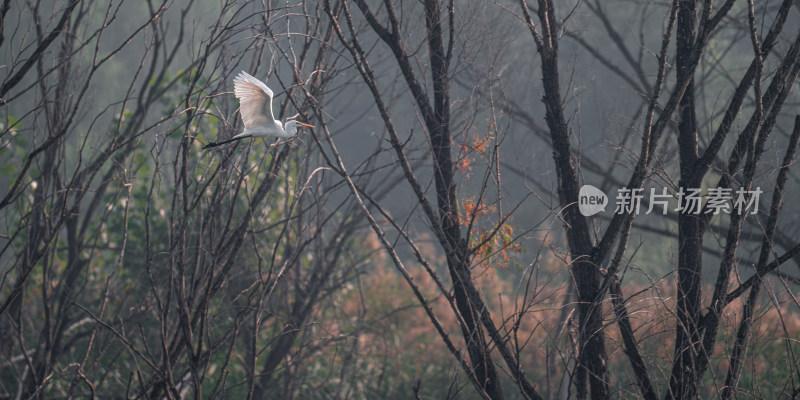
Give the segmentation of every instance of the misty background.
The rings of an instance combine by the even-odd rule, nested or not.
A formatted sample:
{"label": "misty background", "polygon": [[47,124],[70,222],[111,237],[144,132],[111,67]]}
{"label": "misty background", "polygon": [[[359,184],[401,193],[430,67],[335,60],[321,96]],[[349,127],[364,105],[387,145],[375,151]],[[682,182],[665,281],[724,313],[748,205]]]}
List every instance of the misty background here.
{"label": "misty background", "polygon": [[[9,1],[3,1],[1,39],[0,212],[0,398],[409,398],[494,398],[471,378],[469,324],[456,305],[452,261],[436,221],[426,212],[421,193],[436,207],[442,206],[431,130],[390,45],[376,31],[360,7],[372,9],[380,23],[395,30],[415,78],[427,97],[436,96],[425,2],[385,1]],[[463,260],[516,359],[515,366],[501,364],[497,341],[486,339],[506,398],[534,398],[512,371],[519,367],[544,398],[582,398],[575,362],[582,348],[571,251],[559,191],[560,178],[547,122],[542,60],[519,1],[437,1],[448,57],[448,134],[460,234],[468,254]],[[614,214],[617,190],[626,186],[640,156],[646,113],[656,87],[662,44],[670,25],[673,2],[576,0],[556,3],[560,91],[577,182],[598,187],[610,197],[606,211],[586,219],[592,242],[599,244]],[[638,215],[632,220],[618,273],[646,364],[659,397],[670,397],[679,255],[677,200],[669,214]],[[756,328],[740,396],[760,397],[797,393],[798,284],[800,216],[797,168],[790,168],[768,260],[790,254],[766,279]],[[735,1],[702,48],[694,74],[696,132],[701,153],[709,143],[753,58],[747,1]],[[763,189],[757,215],[743,220],[730,289],[756,275],[775,182],[790,143],[800,99],[793,79],[751,183]],[[289,141],[250,139],[206,151],[203,145],[232,137],[243,130],[232,82],[240,70],[250,73],[273,89],[276,119],[292,117],[316,125]],[[787,19],[764,62],[759,89],[765,91],[796,42],[800,9],[773,0],[754,3],[754,23],[762,40],[781,14]],[[608,297],[598,301],[606,341],[611,397],[645,397],[614,323],[620,319]],[[643,188],[679,192],[681,174],[678,107],[659,140]],[[721,395],[745,298],[728,306],[710,362],[713,372],[698,375],[697,393],[704,397]],[[702,239],[702,309],[707,310],[726,246],[731,216],[713,216]],[[715,187],[758,105],[751,88],[701,187]],[[668,44],[663,93],[654,108],[658,118],[677,82],[675,38]],[[347,47],[357,40],[388,114],[382,115],[358,57]],[[402,152],[423,192],[416,192],[402,166]],[[696,2],[698,26],[705,6],[719,2]],[[610,256],[596,267],[604,274],[613,262]],[[439,316],[442,330],[430,321],[431,309]],[[535,22],[541,6],[528,2]],[[420,301],[403,268],[419,286]],[[457,351],[445,347],[446,330]],[[390,23],[390,7],[400,23]]]}

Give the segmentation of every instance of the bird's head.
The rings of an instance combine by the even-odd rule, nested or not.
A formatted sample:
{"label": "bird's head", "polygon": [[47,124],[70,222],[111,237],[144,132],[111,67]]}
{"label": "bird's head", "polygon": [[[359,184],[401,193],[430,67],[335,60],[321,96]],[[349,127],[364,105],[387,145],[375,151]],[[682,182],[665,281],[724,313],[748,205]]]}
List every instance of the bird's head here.
{"label": "bird's head", "polygon": [[287,121],[284,128],[286,132],[289,136],[293,136],[297,133],[298,127],[298,126],[302,126],[312,128],[316,127],[315,126],[297,121],[295,120],[290,120],[288,121]]}

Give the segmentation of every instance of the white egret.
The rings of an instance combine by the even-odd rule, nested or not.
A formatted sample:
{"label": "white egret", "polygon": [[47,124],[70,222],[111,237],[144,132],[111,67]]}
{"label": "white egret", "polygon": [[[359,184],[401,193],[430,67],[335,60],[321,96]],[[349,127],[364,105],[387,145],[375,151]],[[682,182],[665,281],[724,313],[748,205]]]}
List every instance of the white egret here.
{"label": "white egret", "polygon": [[240,103],[240,111],[244,126],[244,131],[230,139],[219,142],[208,143],[203,149],[214,147],[249,137],[269,137],[290,138],[296,134],[298,125],[313,128],[315,126],[289,119],[284,125],[280,120],[275,120],[272,108],[273,91],[261,81],[247,73],[243,71],[234,79],[234,93]]}

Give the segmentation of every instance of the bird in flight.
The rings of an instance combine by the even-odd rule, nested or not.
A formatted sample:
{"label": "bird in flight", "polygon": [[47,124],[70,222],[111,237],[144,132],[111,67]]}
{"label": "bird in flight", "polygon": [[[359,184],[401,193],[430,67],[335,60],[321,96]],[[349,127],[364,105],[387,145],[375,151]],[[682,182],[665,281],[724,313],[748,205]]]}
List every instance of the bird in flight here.
{"label": "bird in flight", "polygon": [[244,126],[244,131],[230,139],[218,142],[209,143],[203,147],[207,149],[249,137],[269,137],[290,138],[296,134],[298,125],[313,128],[315,126],[289,119],[284,125],[280,120],[275,119],[272,107],[273,91],[261,81],[247,73],[243,71],[234,79],[234,93],[240,103],[240,111]]}

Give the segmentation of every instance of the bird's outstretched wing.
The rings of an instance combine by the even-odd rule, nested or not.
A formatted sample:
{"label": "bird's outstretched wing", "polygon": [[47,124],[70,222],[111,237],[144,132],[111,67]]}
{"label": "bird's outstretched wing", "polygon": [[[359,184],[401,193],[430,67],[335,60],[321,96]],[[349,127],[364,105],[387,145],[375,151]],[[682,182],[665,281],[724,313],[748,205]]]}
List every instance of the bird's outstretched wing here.
{"label": "bird's outstretched wing", "polygon": [[275,120],[272,110],[272,102],[273,92],[264,83],[243,71],[234,79],[234,92],[240,103],[240,111],[245,128],[249,128],[258,125],[265,125]]}

